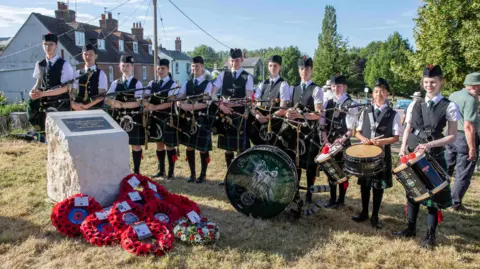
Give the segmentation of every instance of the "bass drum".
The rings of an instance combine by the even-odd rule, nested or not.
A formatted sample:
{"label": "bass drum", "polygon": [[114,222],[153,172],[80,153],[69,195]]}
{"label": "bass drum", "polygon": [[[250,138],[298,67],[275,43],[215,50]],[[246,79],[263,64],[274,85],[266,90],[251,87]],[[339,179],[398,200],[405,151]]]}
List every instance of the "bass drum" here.
{"label": "bass drum", "polygon": [[295,165],[292,159],[284,152],[276,147],[267,145],[257,146],[247,150],[234,159],[228,169],[225,179],[225,185],[227,196],[234,208],[238,211],[248,216],[265,219],[274,217],[286,210],[295,197],[297,190],[297,175]]}

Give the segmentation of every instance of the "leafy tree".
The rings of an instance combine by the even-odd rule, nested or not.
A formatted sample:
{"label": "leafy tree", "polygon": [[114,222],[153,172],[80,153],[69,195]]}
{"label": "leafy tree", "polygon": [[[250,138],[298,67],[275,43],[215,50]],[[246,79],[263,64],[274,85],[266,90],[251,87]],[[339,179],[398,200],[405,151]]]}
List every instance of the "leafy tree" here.
{"label": "leafy tree", "polygon": [[332,75],[339,72],[345,72],[348,60],[346,44],[341,35],[337,31],[336,12],[333,6],[327,5],[325,8],[325,12],[322,24],[322,31],[318,37],[318,46],[315,52],[314,59],[314,69],[313,80],[318,84],[323,85],[327,79],[331,78]]}
{"label": "leafy tree", "polygon": [[210,47],[205,45],[202,45],[195,47],[193,51],[191,52],[187,52],[190,57],[201,56],[203,57],[205,64],[203,65],[207,68],[213,68],[215,63],[218,63],[219,59],[218,55],[213,48]]}
{"label": "leafy tree", "polygon": [[410,62],[408,68],[401,68],[402,75],[407,76],[415,76],[416,81],[420,79],[423,68],[431,64],[439,64],[444,72],[444,76],[446,83],[444,90],[447,92],[452,92],[461,88],[466,74],[476,71],[480,68],[480,2],[476,1],[430,0],[423,0],[424,4],[418,10],[418,17],[414,19],[416,23],[414,31],[414,36],[416,43],[416,51],[409,56]]}

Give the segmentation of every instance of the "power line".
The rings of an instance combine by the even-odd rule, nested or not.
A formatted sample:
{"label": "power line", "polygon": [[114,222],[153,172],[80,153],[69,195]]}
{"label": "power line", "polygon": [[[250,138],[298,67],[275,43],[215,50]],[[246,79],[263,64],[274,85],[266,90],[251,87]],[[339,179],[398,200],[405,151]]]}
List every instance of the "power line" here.
{"label": "power line", "polygon": [[[165,41],[167,44],[165,45],[169,46],[168,38],[167,37],[165,28],[163,20],[163,16],[161,14],[160,9],[157,5],[157,9],[160,16],[160,19],[162,26],[164,34]],[[167,48],[166,51],[169,57],[173,59],[173,57],[171,55],[169,50]],[[158,49],[157,47],[156,49]]]}
{"label": "power line", "polygon": [[147,8],[147,12],[146,10],[144,21],[143,26],[144,28],[146,24],[146,20],[148,13],[148,12],[150,8],[150,6],[152,3],[153,2],[149,1],[149,4]]}
{"label": "power line", "polygon": [[[42,45],[42,43],[25,48],[26,49],[24,49],[8,55],[0,57],[0,60],[19,54],[34,48]],[[111,12],[117,9],[131,1],[132,0],[127,0],[116,7],[110,10],[109,12]],[[59,37],[67,34],[75,30],[73,27],[72,29],[66,32],[59,35],[56,35]],[[88,24],[93,21],[99,18],[101,16],[98,16],[85,23],[86,24]]]}
{"label": "power line", "polygon": [[232,48],[228,46],[223,43],[214,37],[206,31],[196,23],[187,15],[177,6],[171,1],[173,0],[169,0],[170,3],[180,12],[195,25],[206,34],[216,41],[220,44],[227,48],[228,49]]}

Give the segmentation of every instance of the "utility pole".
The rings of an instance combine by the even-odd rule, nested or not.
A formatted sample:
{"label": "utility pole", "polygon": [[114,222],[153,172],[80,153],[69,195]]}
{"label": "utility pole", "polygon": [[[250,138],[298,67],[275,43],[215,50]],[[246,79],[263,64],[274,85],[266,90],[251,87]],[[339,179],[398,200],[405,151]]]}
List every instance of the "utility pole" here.
{"label": "utility pole", "polygon": [[158,47],[157,28],[157,0],[153,0],[154,21],[154,77],[155,81],[157,78],[157,74],[156,70],[158,58]]}

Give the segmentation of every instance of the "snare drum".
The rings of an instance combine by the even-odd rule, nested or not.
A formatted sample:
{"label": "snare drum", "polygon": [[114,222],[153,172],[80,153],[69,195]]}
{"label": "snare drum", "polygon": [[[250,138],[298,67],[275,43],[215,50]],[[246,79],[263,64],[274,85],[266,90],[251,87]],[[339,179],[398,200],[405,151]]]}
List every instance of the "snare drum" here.
{"label": "snare drum", "polygon": [[383,148],[373,145],[354,145],[346,149],[344,156],[344,170],[349,174],[354,175],[358,177],[370,177],[375,176],[379,174],[384,171],[385,165],[385,154],[382,149]]}
{"label": "snare drum", "polygon": [[427,158],[428,156],[424,154],[420,154],[414,159],[410,160],[406,163],[400,165],[392,171],[395,176],[405,189],[408,197],[412,199],[416,202],[421,202],[430,198],[442,208],[448,207],[451,203],[451,194],[449,188],[449,177],[440,165],[432,158]]}
{"label": "snare drum", "polygon": [[234,159],[228,169],[225,181],[225,186],[228,198],[235,209],[243,214],[257,218],[271,218],[283,212],[291,203],[294,199],[297,189],[297,175],[295,165],[291,158],[283,151],[273,146],[265,145],[263,146],[256,146],[247,150]]}
{"label": "snare drum", "polygon": [[330,148],[328,153],[326,154],[321,153],[315,158],[315,162],[317,162],[322,170],[327,174],[329,179],[330,179],[332,184],[340,184],[348,180],[348,178],[340,166],[335,159],[335,156],[340,153],[343,149],[342,145],[338,143],[334,143]]}

